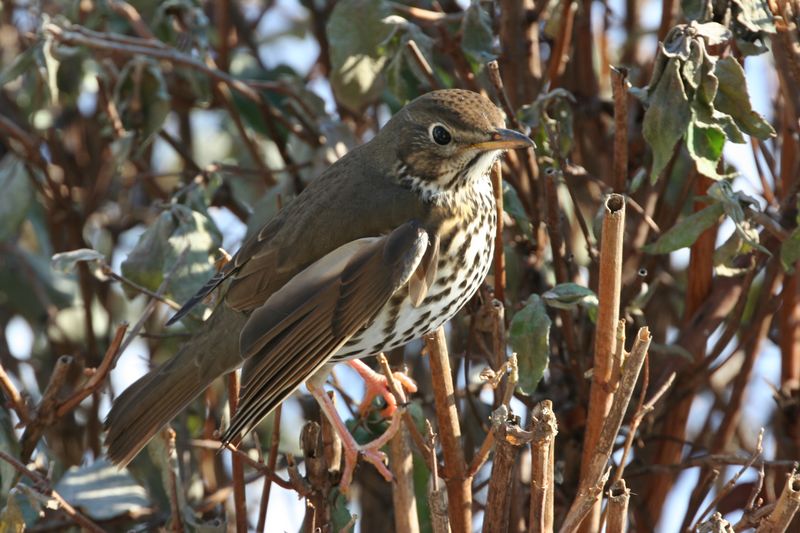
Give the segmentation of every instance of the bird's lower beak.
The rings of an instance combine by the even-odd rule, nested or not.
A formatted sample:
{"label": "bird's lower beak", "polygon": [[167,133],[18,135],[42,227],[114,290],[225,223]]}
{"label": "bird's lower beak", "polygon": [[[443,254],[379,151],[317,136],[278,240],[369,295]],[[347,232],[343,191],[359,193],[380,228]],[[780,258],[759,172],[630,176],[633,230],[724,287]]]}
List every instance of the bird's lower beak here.
{"label": "bird's lower beak", "polygon": [[522,149],[531,147],[535,147],[535,143],[526,135],[519,132],[507,129],[499,128],[491,136],[490,140],[477,143],[472,146],[475,148],[483,151],[496,150]]}

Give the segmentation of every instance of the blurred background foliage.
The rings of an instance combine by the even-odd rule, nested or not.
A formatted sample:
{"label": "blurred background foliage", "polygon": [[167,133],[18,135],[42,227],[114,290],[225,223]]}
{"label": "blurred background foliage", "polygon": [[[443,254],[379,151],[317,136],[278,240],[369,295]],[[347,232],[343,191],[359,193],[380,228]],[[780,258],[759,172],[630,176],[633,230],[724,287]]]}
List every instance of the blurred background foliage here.
{"label": "blurred background foliage", "polygon": [[[8,461],[0,461],[0,524],[7,530],[60,530],[76,522],[42,487],[45,481],[92,522],[106,529],[174,527],[213,531],[234,527],[228,511],[231,482],[228,458],[207,445],[226,415],[225,387],[217,385],[174,423],[178,453],[160,438],[121,473],[103,461],[102,420],[112,398],[147,367],[167,359],[202,319],[202,310],[183,326],[163,328],[171,307],[186,300],[213,273],[221,257],[257,229],[338,157],[367,139],[408,100],[433,88],[459,87],[482,91],[506,108],[510,126],[525,129],[538,144],[535,157],[512,153],[504,165],[504,283],[495,269],[488,282],[506,308],[508,350],[518,353],[521,374],[514,405],[523,422],[537,401],[551,398],[558,419],[556,517],[563,516],[575,493],[586,414],[597,299],[599,214],[606,192],[628,196],[621,313],[631,327],[648,325],[654,336],[649,362],[650,395],[671,371],[679,372],[676,386],[639,429],[626,477],[634,489],[630,520],[640,530],[684,531],[718,494],[714,509],[746,528],[759,516],[749,495],[774,504],[793,461],[800,457],[800,312],[796,269],[800,255],[798,223],[800,72],[797,26],[800,4],[793,0],[652,1],[532,0],[391,2],[386,0],[43,1],[3,0],[0,7],[0,336],[4,409],[0,411],[0,449],[27,464],[41,479],[22,478]],[[479,318],[492,292],[486,289],[449,328],[467,459],[481,446],[495,399],[478,374],[494,360]],[[388,530],[391,489],[364,467],[350,501],[331,491],[331,530],[340,531],[353,521],[361,531]],[[266,522],[268,531],[309,525],[309,516],[294,492],[275,486],[266,519],[258,497],[265,484],[255,469],[250,487],[250,526]],[[277,472],[286,478],[287,453],[302,455],[297,438],[304,420],[318,419],[314,404],[293,398],[284,410]],[[417,343],[390,356],[393,365],[407,364],[421,386],[410,407],[416,420],[433,419],[431,386]],[[516,471],[509,529],[526,530],[526,451]],[[133,324],[111,378],[89,389],[86,381],[108,352],[116,357],[118,325]],[[432,530],[425,492],[430,473],[417,456],[415,474],[421,529]],[[733,491],[722,485],[755,450],[758,428],[764,426],[764,451]],[[334,381],[343,409],[358,403],[360,387],[342,370]],[[476,525],[479,529],[489,472],[486,467],[474,478]],[[383,426],[374,411],[366,421],[353,417],[354,430],[367,439]],[[489,81],[486,62],[498,59],[506,94]],[[265,455],[275,426],[271,416],[257,430]],[[177,471],[179,512],[169,496]],[[63,407],[85,391],[78,406]],[[614,138],[622,130],[625,153]]]}

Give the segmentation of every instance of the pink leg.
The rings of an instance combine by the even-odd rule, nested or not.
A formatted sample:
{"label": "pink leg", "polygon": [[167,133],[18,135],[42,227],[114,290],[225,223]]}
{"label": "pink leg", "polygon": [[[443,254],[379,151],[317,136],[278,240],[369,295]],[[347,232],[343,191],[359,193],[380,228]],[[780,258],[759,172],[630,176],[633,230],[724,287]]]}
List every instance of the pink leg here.
{"label": "pink leg", "polygon": [[322,410],[341,439],[345,462],[339,487],[343,493],[348,491],[359,455],[375,466],[379,473],[388,481],[392,480],[393,476],[386,466],[386,455],[380,450],[395,434],[399,428],[400,420],[400,414],[396,413],[392,418],[390,426],[380,437],[365,445],[358,444],[339,416],[333,403],[323,389],[308,381],[306,385],[309,391],[318,402]]}
{"label": "pink leg", "polygon": [[[373,370],[359,359],[348,360],[347,364],[357,372],[361,376],[365,383],[366,389],[364,397],[359,407],[359,411],[363,414],[369,407],[375,397],[381,395],[388,406],[381,413],[382,416],[389,417],[393,415],[397,408],[397,402],[394,394],[390,389],[386,376]],[[412,393],[418,391],[415,382],[409,377],[401,372],[394,372],[393,376],[400,384],[405,391]],[[401,401],[405,401],[404,397]]]}

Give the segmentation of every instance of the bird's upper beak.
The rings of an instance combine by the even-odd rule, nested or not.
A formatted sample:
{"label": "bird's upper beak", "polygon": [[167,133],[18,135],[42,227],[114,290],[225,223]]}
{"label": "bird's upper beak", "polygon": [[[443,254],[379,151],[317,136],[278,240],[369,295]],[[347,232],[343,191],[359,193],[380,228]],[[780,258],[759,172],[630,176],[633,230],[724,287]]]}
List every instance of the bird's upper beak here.
{"label": "bird's upper beak", "polygon": [[489,140],[473,144],[473,148],[484,151],[495,150],[500,150],[521,149],[531,147],[535,147],[535,144],[528,136],[516,131],[507,129],[499,128],[492,133]]}

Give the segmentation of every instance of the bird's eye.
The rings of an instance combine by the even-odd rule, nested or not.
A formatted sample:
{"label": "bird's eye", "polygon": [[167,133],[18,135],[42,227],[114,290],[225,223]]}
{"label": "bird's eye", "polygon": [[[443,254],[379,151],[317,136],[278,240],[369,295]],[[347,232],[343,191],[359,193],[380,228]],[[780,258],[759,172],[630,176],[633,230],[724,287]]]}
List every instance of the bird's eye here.
{"label": "bird's eye", "polygon": [[430,133],[432,140],[436,143],[440,145],[446,145],[450,143],[452,139],[450,132],[442,125],[437,124],[433,126]]}

